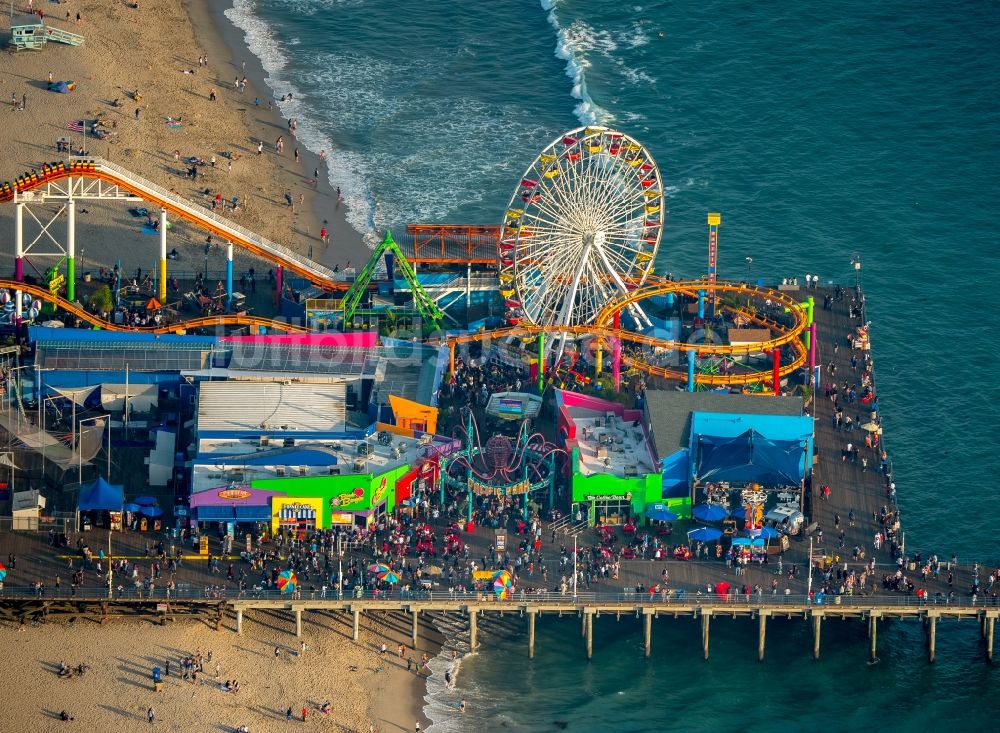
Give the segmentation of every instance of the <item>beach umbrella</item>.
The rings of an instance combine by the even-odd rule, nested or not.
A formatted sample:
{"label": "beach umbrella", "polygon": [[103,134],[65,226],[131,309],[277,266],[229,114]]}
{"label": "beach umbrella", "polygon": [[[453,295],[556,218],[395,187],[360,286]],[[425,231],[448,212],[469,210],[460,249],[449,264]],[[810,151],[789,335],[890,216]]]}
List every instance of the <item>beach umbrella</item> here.
{"label": "beach umbrella", "polygon": [[162,516],[164,512],[162,508],[156,507],[141,507],[140,512],[146,516],[152,518],[154,518]]}
{"label": "beach umbrella", "polygon": [[151,297],[146,304],[146,310],[157,310],[163,307],[155,297]]}
{"label": "beach umbrella", "polygon": [[277,588],[283,593],[290,593],[294,591],[297,585],[297,576],[294,571],[289,569],[279,573],[277,580]]}
{"label": "beach umbrella", "polygon": [[745,537],[738,537],[733,539],[731,544],[735,547],[744,546],[750,546],[751,542],[749,538]]}
{"label": "beach umbrella", "polygon": [[869,432],[876,433],[880,431],[880,426],[873,422],[869,422],[862,425],[861,424],[861,428]]}
{"label": "beach umbrella", "polygon": [[671,511],[665,504],[660,503],[656,503],[646,507],[645,513],[647,518],[656,521],[674,521],[678,519],[678,515]]}
{"label": "beach umbrella", "polygon": [[156,498],[149,496],[142,496],[135,499],[133,503],[143,506],[154,506],[159,502]]}
{"label": "beach umbrella", "polygon": [[509,589],[514,585],[513,577],[510,572],[504,570],[495,574],[493,578],[493,586],[494,592],[498,595],[502,595],[509,591]]}
{"label": "beach umbrella", "polygon": [[141,511],[142,507],[135,503],[127,503],[123,505],[123,511],[131,513],[137,513]]}
{"label": "beach umbrella", "polygon": [[0,582],[3,582],[6,577],[7,573],[7,569],[3,563],[0,563]]}
{"label": "beach umbrella", "polygon": [[391,569],[377,575],[378,580],[392,584],[398,583],[400,580],[400,576]]}
{"label": "beach umbrella", "polygon": [[722,535],[722,531],[714,528],[703,527],[688,531],[688,537],[693,540],[700,541],[707,541],[718,540]]}
{"label": "beach umbrella", "polygon": [[376,574],[381,574],[389,571],[392,569],[388,566],[380,563],[376,563],[368,566],[367,570],[371,573]]}
{"label": "beach umbrella", "polygon": [[728,510],[722,506],[714,504],[700,504],[695,506],[692,513],[695,518],[707,522],[713,522],[723,520],[728,514]]}

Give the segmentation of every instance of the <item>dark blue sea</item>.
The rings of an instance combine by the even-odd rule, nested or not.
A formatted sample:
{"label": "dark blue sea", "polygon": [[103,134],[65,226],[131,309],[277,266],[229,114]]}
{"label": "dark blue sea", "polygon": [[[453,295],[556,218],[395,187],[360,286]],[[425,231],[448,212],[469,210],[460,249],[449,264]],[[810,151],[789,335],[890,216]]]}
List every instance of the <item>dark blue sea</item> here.
{"label": "dark blue sea", "polygon": [[[722,212],[719,269],[723,277],[752,278],[805,277],[853,283],[858,259],[868,300],[877,377],[889,451],[893,454],[907,547],[966,559],[997,560],[998,399],[997,312],[1000,194],[1000,8],[996,2],[864,1],[819,2],[526,0],[238,0],[230,18],[246,31],[252,50],[263,59],[275,97],[294,92],[284,113],[298,117],[300,138],[310,149],[332,151],[330,177],[351,203],[352,224],[363,233],[411,222],[498,223],[523,170],[548,143],[571,128],[594,122],[617,127],[643,142],[660,166],[669,203],[656,271],[695,276],[707,271],[706,212]],[[639,622],[598,619],[594,660],[584,661],[577,623],[546,618],[539,624],[538,657],[529,663],[521,624],[513,621],[485,638],[484,652],[464,662],[457,692],[430,694],[434,730],[550,731],[562,720],[570,731],[726,730],[753,727],[843,730],[990,729],[1000,711],[998,672],[985,667],[974,624],[939,627],[937,664],[928,665],[917,625],[890,624],[880,636],[880,663],[868,667],[862,626],[826,624],[822,661],[814,663],[806,625],[772,623],[765,663],[755,662],[755,633],[748,622],[715,622],[711,662],[702,662],[693,620],[661,621],[655,626],[653,659],[643,660]],[[454,708],[460,693],[470,702],[464,718]]]}

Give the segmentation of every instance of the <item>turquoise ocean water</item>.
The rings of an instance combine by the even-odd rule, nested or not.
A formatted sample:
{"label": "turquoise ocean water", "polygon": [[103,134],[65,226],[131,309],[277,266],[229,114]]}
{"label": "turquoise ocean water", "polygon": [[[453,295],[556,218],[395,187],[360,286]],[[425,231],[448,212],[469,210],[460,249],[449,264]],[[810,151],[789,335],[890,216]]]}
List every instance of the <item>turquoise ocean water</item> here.
{"label": "turquoise ocean water", "polygon": [[[350,199],[353,225],[363,232],[413,222],[498,223],[521,173],[543,147],[566,130],[591,121],[616,126],[643,141],[659,164],[670,198],[657,271],[696,275],[706,271],[706,211],[721,211],[720,268],[723,277],[743,278],[751,256],[753,277],[782,278],[813,273],[850,284],[853,257],[861,257],[888,448],[893,454],[908,548],[996,561],[995,483],[999,474],[996,339],[997,228],[1000,151],[1000,9],[996,3],[866,1],[777,3],[722,1],[483,0],[238,0],[230,14],[264,62],[275,96],[294,92],[285,112],[299,119],[300,138],[312,150],[332,150],[331,180]],[[917,626],[892,625],[880,635],[881,663],[867,667],[861,626],[826,624],[822,662],[813,663],[805,624],[771,624],[766,663],[756,664],[751,624],[715,622],[711,663],[701,662],[693,621],[661,621],[654,630],[654,658],[643,661],[638,621],[600,619],[593,663],[584,663],[576,623],[546,619],[539,624],[539,656],[529,663],[520,624],[501,628],[463,668],[459,682],[471,709],[462,719],[450,707],[458,694],[431,696],[435,730],[553,730],[558,719],[573,731],[720,730],[761,723],[857,730],[877,717],[880,730],[922,729],[946,722],[955,730],[982,729],[1000,709],[994,672],[983,665],[973,625],[941,628],[937,664],[928,666]]]}

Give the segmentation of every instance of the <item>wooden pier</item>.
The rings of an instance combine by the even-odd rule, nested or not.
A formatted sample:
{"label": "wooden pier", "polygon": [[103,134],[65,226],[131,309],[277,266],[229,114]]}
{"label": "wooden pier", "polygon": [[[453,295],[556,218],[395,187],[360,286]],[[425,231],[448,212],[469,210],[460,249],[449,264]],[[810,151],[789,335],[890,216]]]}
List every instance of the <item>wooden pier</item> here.
{"label": "wooden pier", "polygon": [[813,658],[820,659],[823,622],[827,619],[850,620],[867,624],[869,661],[876,660],[878,624],[883,620],[919,621],[924,628],[929,662],[935,662],[938,619],[978,620],[987,663],[992,663],[995,625],[1000,613],[1000,605],[950,605],[919,603],[881,603],[875,598],[855,598],[836,603],[815,605],[804,599],[771,601],[766,597],[745,602],[721,596],[672,601],[625,600],[594,594],[576,598],[557,596],[541,599],[497,601],[473,594],[459,599],[444,593],[445,598],[380,600],[347,598],[319,599],[266,598],[153,600],[90,598],[0,598],[0,620],[41,623],[89,620],[104,623],[114,618],[143,619],[157,623],[194,618],[213,625],[218,632],[230,618],[236,634],[243,634],[247,611],[286,612],[289,620],[289,632],[301,638],[305,613],[340,614],[351,623],[353,640],[358,642],[362,615],[387,613],[410,619],[411,645],[418,646],[420,615],[464,617],[468,625],[470,649],[479,647],[479,619],[519,617],[525,619],[528,657],[533,658],[536,650],[536,626],[538,617],[545,614],[580,621],[585,658],[594,658],[594,618],[603,615],[641,620],[646,658],[652,655],[654,621],[661,619],[692,619],[700,624],[702,653],[705,660],[710,658],[710,634],[713,617],[756,620],[756,658],[764,661],[767,625],[770,618],[799,619],[811,625]]}

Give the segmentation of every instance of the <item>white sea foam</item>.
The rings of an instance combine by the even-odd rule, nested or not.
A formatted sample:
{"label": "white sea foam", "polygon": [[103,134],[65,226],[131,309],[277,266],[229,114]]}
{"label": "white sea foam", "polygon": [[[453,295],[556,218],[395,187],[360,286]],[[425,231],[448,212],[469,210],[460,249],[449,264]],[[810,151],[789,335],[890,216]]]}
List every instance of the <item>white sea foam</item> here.
{"label": "white sea foam", "polygon": [[541,0],[541,6],[548,14],[548,21],[557,33],[557,41],[555,55],[567,62],[566,73],[572,82],[571,95],[579,101],[574,112],[582,124],[608,124],[615,119],[610,112],[596,104],[587,91],[585,72],[590,64],[585,55],[586,51],[594,48],[592,32],[588,35],[585,31],[586,26],[582,22],[574,23],[568,28],[562,27],[556,12],[557,0]]}
{"label": "white sea foam", "polygon": [[[233,7],[225,11],[226,17],[243,32],[248,49],[260,60],[265,73],[265,80],[285,118],[297,118],[297,138],[305,148],[315,153],[324,150],[330,151],[334,149],[333,143],[323,131],[323,124],[314,118],[307,101],[287,77],[288,60],[270,29],[269,25],[255,16],[253,0],[234,0]],[[367,185],[371,172],[367,162],[359,155],[344,151],[338,151],[327,158],[330,183],[340,188],[348,210],[347,219],[351,226],[364,235],[371,245],[375,237],[376,203]],[[281,102],[281,97],[292,94],[292,101]]]}

